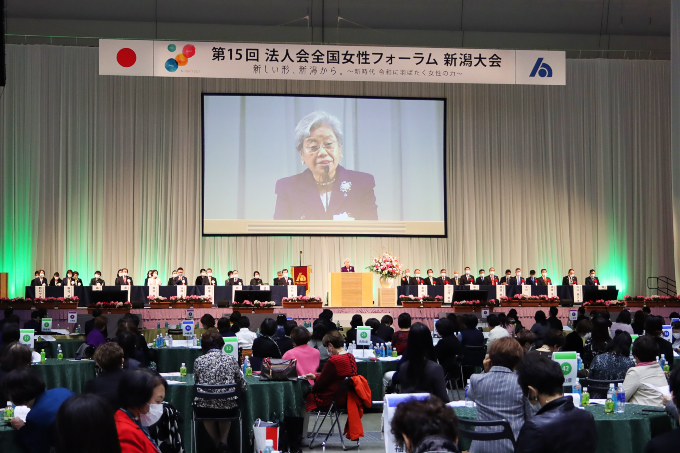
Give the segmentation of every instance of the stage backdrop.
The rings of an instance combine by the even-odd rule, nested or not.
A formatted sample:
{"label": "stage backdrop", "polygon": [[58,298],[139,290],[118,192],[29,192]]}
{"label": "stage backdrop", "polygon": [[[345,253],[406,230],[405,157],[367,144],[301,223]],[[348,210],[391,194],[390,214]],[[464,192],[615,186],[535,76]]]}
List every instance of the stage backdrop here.
{"label": "stage backdrop", "polygon": [[[674,275],[670,153],[670,65],[665,61],[567,60],[567,86],[514,86],[205,79],[99,76],[97,48],[8,45],[7,52],[8,85],[0,102],[0,271],[10,272],[10,296],[19,296],[37,268],[44,268],[48,274],[73,268],[87,281],[97,269],[110,284],[117,269],[126,266],[139,284],[148,269],[158,269],[162,277],[181,265],[192,280],[201,267],[210,267],[222,282],[229,269],[238,269],[245,280],[257,269],[269,283],[277,270],[298,263],[300,249],[304,252],[304,263],[313,266],[311,294],[325,296],[329,286],[328,271],[338,271],[346,257],[360,270],[383,249],[396,254],[409,269],[456,269],[494,266],[499,274],[507,268],[546,269],[555,282],[572,266],[582,281],[593,266],[604,284],[615,284],[626,294],[646,294],[646,276]],[[200,193],[201,187],[201,92],[274,93],[447,97],[448,239],[296,237],[201,237]],[[427,192],[419,195],[426,204]]]}

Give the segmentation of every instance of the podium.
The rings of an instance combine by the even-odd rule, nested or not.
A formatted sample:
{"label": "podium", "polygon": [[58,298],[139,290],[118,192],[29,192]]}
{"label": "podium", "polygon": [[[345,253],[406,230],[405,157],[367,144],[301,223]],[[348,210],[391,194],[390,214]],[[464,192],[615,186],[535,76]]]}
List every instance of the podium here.
{"label": "podium", "polygon": [[364,273],[338,272],[336,273],[330,273],[331,291],[329,305],[337,307],[348,307],[373,306],[373,296],[372,291],[373,273]]}
{"label": "podium", "polygon": [[0,273],[0,298],[8,298],[9,291],[8,288],[8,273]]}

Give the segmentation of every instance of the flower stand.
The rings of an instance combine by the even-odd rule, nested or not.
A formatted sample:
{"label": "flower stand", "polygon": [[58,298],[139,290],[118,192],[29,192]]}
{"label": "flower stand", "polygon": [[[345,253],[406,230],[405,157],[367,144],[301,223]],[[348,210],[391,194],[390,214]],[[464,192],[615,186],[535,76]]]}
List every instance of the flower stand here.
{"label": "flower stand", "polygon": [[176,303],[171,303],[172,308],[178,309],[176,308],[183,309],[187,309],[191,308],[191,304],[187,302],[174,302]]}
{"label": "flower stand", "polygon": [[212,308],[213,305],[212,302],[195,302],[191,305],[193,305],[193,308]]}
{"label": "flower stand", "polygon": [[625,302],[627,307],[643,307],[644,305],[644,299],[632,299],[630,300],[626,300]]}
{"label": "flower stand", "polygon": [[283,301],[282,304],[283,308],[291,309],[294,308],[300,308],[302,307],[302,303],[300,302],[293,302]]}
{"label": "flower stand", "polygon": [[153,309],[165,309],[170,308],[170,304],[171,305],[169,302],[153,302],[151,303],[150,304],[150,308]]}
{"label": "flower stand", "polygon": [[402,306],[405,308],[420,308],[421,306],[421,301],[417,300],[417,301],[406,300],[402,300]]}
{"label": "flower stand", "polygon": [[79,304],[78,302],[59,302],[57,308],[60,309],[77,309]]}

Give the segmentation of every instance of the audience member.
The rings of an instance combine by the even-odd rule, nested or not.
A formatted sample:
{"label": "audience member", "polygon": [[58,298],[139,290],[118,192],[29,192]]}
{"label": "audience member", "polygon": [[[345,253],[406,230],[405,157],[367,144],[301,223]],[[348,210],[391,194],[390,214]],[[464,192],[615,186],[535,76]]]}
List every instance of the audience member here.
{"label": "audience member", "polygon": [[[316,349],[308,345],[310,338],[309,330],[302,326],[297,326],[289,333],[294,347],[283,354],[283,359],[297,359],[297,371],[298,375],[304,375],[316,373],[320,364],[320,352]],[[312,381],[309,382],[313,385]]]}
{"label": "audience member", "polygon": [[326,362],[330,356],[327,349],[323,344],[323,338],[329,331],[327,326],[323,320],[318,319],[313,322],[313,329],[312,333],[311,338],[308,343],[309,346],[314,348],[318,350],[320,354],[320,362],[319,366],[318,371],[321,371]]}
{"label": "audience member", "polygon": [[557,316],[559,312],[557,307],[551,307],[549,308],[549,312],[548,323],[550,324],[550,328],[554,330],[563,331],[563,324],[562,322]]}
{"label": "audience member", "polygon": [[395,438],[397,444],[405,453],[443,452],[458,453],[458,420],[454,410],[436,398],[430,398],[423,401],[413,399],[399,404],[392,419],[391,426],[391,431]]}
{"label": "audience member", "polygon": [[36,334],[42,332],[42,325],[41,318],[39,310],[35,310],[31,312],[31,320],[25,322],[23,329],[33,329]]}
{"label": "audience member", "polygon": [[434,349],[439,363],[443,368],[445,374],[452,378],[456,378],[460,376],[460,368],[459,363],[456,359],[456,356],[462,355],[463,351],[461,344],[455,334],[455,328],[452,322],[448,318],[438,319],[436,326],[437,331],[441,337]]}
{"label": "audience member", "polygon": [[658,345],[651,336],[645,335],[637,338],[633,344],[633,348],[632,352],[636,363],[634,367],[628,369],[623,383],[623,387],[626,395],[626,401],[635,404],[660,407],[664,407],[663,396],[660,392],[644,384],[649,384],[661,388],[667,385],[666,377],[664,373],[656,359],[659,353]]}
{"label": "audience member", "polygon": [[498,315],[492,312],[487,318],[487,322],[489,326],[490,331],[487,340],[487,350],[490,349],[492,344],[498,339],[511,336],[505,327],[500,325],[500,319]]}
{"label": "audience member", "polygon": [[539,348],[537,348],[534,352],[549,358],[553,358],[553,353],[559,351],[565,343],[565,338],[562,332],[556,329],[552,329],[544,334],[543,345]]}
{"label": "audience member", "polygon": [[386,343],[386,340],[378,335],[378,330],[381,324],[376,318],[370,318],[366,320],[365,325],[366,326],[371,328],[371,341],[374,346],[377,345]]}
{"label": "audience member", "polygon": [[0,332],[1,332],[4,326],[8,321],[13,314],[13,309],[11,308],[5,308],[4,311],[4,317],[0,322]]}
{"label": "audience member", "polygon": [[400,330],[394,333],[392,339],[392,344],[393,348],[397,350],[398,355],[403,355],[405,350],[407,346],[409,333],[411,326],[412,322],[411,317],[409,313],[401,313],[398,317],[397,323]]}
{"label": "audience member", "polygon": [[547,319],[544,310],[537,310],[534,316],[535,323],[530,329],[537,337],[535,344],[536,348],[540,348],[543,344],[543,338],[546,333],[551,330],[551,326]]}
{"label": "audience member", "polygon": [[230,316],[229,318],[232,325],[231,327],[231,331],[235,333],[239,332],[242,327],[243,327],[240,323],[240,321],[242,317],[241,313],[237,310],[234,310]]}
{"label": "audience member", "polygon": [[498,316],[499,321],[499,325],[504,328],[508,332],[509,336],[514,337],[515,335],[515,325],[512,323],[510,321],[506,314],[502,312],[499,313],[495,315]]}
{"label": "audience member", "polygon": [[103,398],[109,404],[113,411],[119,409],[118,392],[118,386],[123,374],[124,358],[124,353],[122,348],[115,342],[110,342],[102,345],[96,349],[93,357],[95,362],[101,370],[99,376],[91,379],[85,384],[84,392],[89,393],[96,394]]}
{"label": "audience member", "polygon": [[633,322],[630,324],[633,330],[633,334],[638,335],[642,335],[644,331],[644,327],[645,317],[643,310],[637,310],[634,315]]}
{"label": "audience member", "polygon": [[219,332],[222,337],[235,337],[236,333],[231,330],[231,324],[228,317],[222,316],[217,322],[217,328]]}
{"label": "audience member", "polygon": [[[3,325],[0,337],[0,359],[3,355],[8,346],[12,343],[20,341],[20,331],[19,322],[8,322]],[[15,316],[17,315],[10,315],[10,319]]]}
{"label": "audience member", "polygon": [[676,321],[672,323],[672,329],[673,341],[672,346],[675,352],[680,353],[680,321]]}
{"label": "audience member", "polygon": [[[223,353],[224,341],[221,335],[215,332],[202,334],[201,345],[204,354],[196,359],[194,363],[194,379],[196,384],[207,385],[220,385],[237,384],[244,392],[247,388],[247,384],[240,370],[238,362],[232,355]],[[235,401],[227,400],[204,399],[196,397],[195,401],[196,405],[195,413],[197,417],[224,418],[234,417],[239,413]],[[203,423],[218,452],[227,452],[227,440],[230,428],[231,422],[227,421],[205,421]],[[209,393],[221,393],[215,391]]]}
{"label": "audience member", "polygon": [[286,315],[282,314],[278,314],[276,319],[276,323],[277,327],[274,335],[273,336],[274,340],[278,341],[279,339],[284,337],[285,335],[285,326],[287,319]]}
{"label": "audience member", "polygon": [[282,356],[278,343],[274,340],[273,335],[275,334],[277,327],[276,321],[270,318],[266,318],[262,323],[260,327],[260,336],[253,341],[252,352],[253,361],[251,363],[253,371],[260,371],[261,363],[264,358],[273,358],[280,359]]}
{"label": "audience member", "polygon": [[[103,314],[101,309],[97,308],[95,308],[92,313],[92,319],[89,320],[84,323],[84,328],[86,337],[94,328],[94,322],[97,317],[102,315]],[[108,337],[107,330],[105,330],[104,333],[105,338],[107,338]]]}
{"label": "audience member", "polygon": [[347,345],[351,344],[351,343],[356,341],[356,335],[357,331],[356,328],[364,325],[362,316],[359,314],[354,314],[351,319],[350,324],[351,328],[347,331],[346,336]]}
{"label": "audience member", "polygon": [[525,329],[518,333],[516,339],[522,347],[525,353],[531,350],[535,343],[537,339],[537,337],[534,333],[530,331]]}
{"label": "audience member", "polygon": [[106,343],[106,338],[103,333],[107,326],[108,322],[108,318],[102,315],[94,318],[94,329],[87,335],[86,340],[86,344],[90,345],[96,348]]}
{"label": "audience member", "polygon": [[565,339],[565,343],[561,350],[566,351],[571,351],[579,353],[583,356],[584,352],[584,342],[586,338],[589,338],[593,328],[592,324],[589,319],[583,319],[576,326],[575,330],[567,335]]}
{"label": "audience member", "polygon": [[257,336],[255,332],[250,331],[250,321],[247,315],[239,318],[240,329],[237,331],[236,336],[238,339],[238,344],[241,349],[248,350],[253,348],[253,343]]}
{"label": "audience member", "polygon": [[458,333],[459,331],[460,333],[461,328],[459,324],[457,315],[454,313],[447,313],[446,317],[453,325],[454,332]]}
{"label": "audience member", "polygon": [[[485,361],[485,373],[471,375],[468,393],[469,398],[476,403],[477,413],[477,420],[482,421],[504,419],[510,423],[514,436],[518,436],[523,424],[532,417],[534,411],[529,403],[523,396],[514,371],[522,361],[524,355],[521,347],[515,339],[509,338],[497,339],[489,350],[489,357]],[[512,451],[512,443],[508,440],[496,441],[473,441],[470,448],[470,453]],[[480,428],[476,431],[493,431],[497,428]]]}
{"label": "audience member", "polygon": [[401,385],[400,393],[430,393],[445,402],[449,401],[446,389],[444,369],[436,362],[437,358],[434,349],[431,332],[428,327],[421,323],[417,322],[410,329],[407,348],[407,358],[397,367],[398,381]]}
{"label": "audience member", "polygon": [[112,409],[106,400],[97,395],[91,394],[82,394],[70,397],[60,407],[56,416],[55,443],[56,453],[122,453]]}
{"label": "audience member", "polygon": [[578,314],[577,319],[573,322],[572,327],[572,329],[575,329],[576,327],[581,321],[585,320],[589,320],[589,318],[586,314],[586,309],[582,306],[578,308]]}
{"label": "audience member", "polygon": [[[0,358],[0,401],[8,401],[5,387],[2,383],[2,381],[7,374],[14,370],[27,368],[31,365],[32,359],[32,350],[27,346],[19,343],[18,340],[9,344]],[[7,329],[10,325],[5,324],[5,329]]]}
{"label": "audience member", "polygon": [[381,319],[380,325],[376,332],[378,337],[383,338],[385,341],[390,342],[392,341],[392,337],[394,333],[394,329],[392,328],[393,320],[392,316],[388,315],[384,315]]}
{"label": "audience member", "polygon": [[[474,314],[465,314],[463,317],[463,323],[465,327],[461,332],[461,346],[465,347],[468,346],[483,346],[485,341],[483,333],[477,329],[478,319]],[[467,364],[464,357],[463,365],[469,365],[470,363]]]}
{"label": "audience member", "polygon": [[583,363],[585,368],[589,368],[592,361],[599,354],[605,352],[606,346],[611,340],[607,321],[600,317],[596,317],[593,322],[593,329],[591,337],[587,339],[584,348],[584,353],[582,356]]}
{"label": "audience member", "polygon": [[507,315],[508,321],[514,326],[514,330],[516,336],[520,331],[524,330],[524,327],[519,319],[516,309],[513,308],[508,311]]}
{"label": "audience member", "polygon": [[124,352],[124,370],[135,370],[141,367],[141,352],[136,350],[137,339],[135,333],[128,331],[122,331],[117,336],[117,342]]}
{"label": "audience member", "polygon": [[214,317],[208,313],[206,313],[200,318],[200,322],[203,329],[206,329],[215,328],[216,323]]}
{"label": "audience member", "polygon": [[627,332],[630,336],[634,334],[633,329],[631,325],[631,319],[630,312],[626,310],[622,310],[617,316],[615,324],[614,322],[610,329],[612,335],[616,335],[616,331],[619,330],[623,332]]}
{"label": "audience member", "polygon": [[11,425],[16,431],[16,440],[30,453],[48,453],[51,449],[56,414],[63,402],[74,394],[66,388],[54,388],[46,391],[44,379],[38,374],[30,371],[27,366],[10,372],[3,378],[3,383],[8,399],[18,406],[27,406],[30,410],[24,423],[19,417],[14,417],[11,421]]}
{"label": "audience member", "polygon": [[328,331],[337,330],[337,325],[332,321],[333,317],[333,313],[332,310],[328,309],[324,309],[319,315],[318,319],[322,319],[326,326]]}
{"label": "audience member", "polygon": [[664,317],[651,315],[645,319],[645,334],[653,338],[657,345],[659,350],[658,354],[659,356],[663,355],[669,365],[670,369],[673,369],[673,351],[672,344],[662,337],[664,321]]}
{"label": "audience member", "polygon": [[[677,428],[671,431],[652,438],[647,445],[644,453],[667,453],[675,450],[680,444],[680,429]],[[676,407],[680,407],[680,367],[675,367],[670,376],[669,385],[672,396],[672,401]],[[676,413],[676,419],[673,421],[677,422],[678,418]]]}
{"label": "audience member", "polygon": [[[596,380],[623,380],[626,376],[628,370],[636,365],[635,361],[629,357],[631,349],[632,339],[628,332],[621,332],[608,343],[604,353],[597,355],[593,360],[587,374],[588,378]],[[598,399],[606,398],[606,391],[600,391],[591,387],[590,392],[591,398]]]}
{"label": "audience member", "polygon": [[282,355],[295,347],[295,346],[290,336],[293,330],[293,329],[297,327],[297,323],[293,320],[287,320],[284,326],[284,336],[276,339],[280,351]]}
{"label": "audience member", "polygon": [[534,405],[541,407],[532,418],[524,423],[519,434],[515,451],[519,453],[591,453],[596,451],[598,443],[598,436],[593,415],[589,412],[575,408],[571,396],[563,396],[564,376],[558,362],[536,354],[528,354],[517,372],[518,382],[525,397]]}

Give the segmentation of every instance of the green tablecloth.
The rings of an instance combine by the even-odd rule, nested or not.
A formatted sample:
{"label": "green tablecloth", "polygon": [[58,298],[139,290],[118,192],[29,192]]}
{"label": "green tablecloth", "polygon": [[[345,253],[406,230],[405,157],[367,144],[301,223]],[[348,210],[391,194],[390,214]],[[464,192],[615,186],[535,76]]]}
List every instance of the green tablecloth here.
{"label": "green tablecloth", "polygon": [[84,339],[70,339],[68,340],[59,340],[52,342],[40,342],[39,344],[44,347],[45,352],[47,358],[57,358],[57,345],[61,345],[65,360],[66,359],[71,358],[75,358],[76,352],[80,346],[84,343]]}
{"label": "green tablecloth", "polygon": [[[153,342],[157,335],[163,336],[168,333],[168,328],[162,328],[158,329],[143,329],[139,332],[146,338],[147,343]],[[206,330],[202,328],[197,328],[199,329],[195,329],[195,333],[199,338],[202,333]],[[172,335],[172,338],[175,339],[181,340],[185,338],[182,334],[177,335]]]}
{"label": "green tablecloth", "polygon": [[187,373],[193,373],[193,367],[195,359],[203,354],[202,349],[184,348],[154,348],[152,350],[155,355],[156,359],[157,370],[162,373],[169,372],[179,372],[182,363],[185,363],[187,368]]}
{"label": "green tablecloth", "polygon": [[55,359],[47,359],[45,364],[35,364],[31,365],[31,369],[41,374],[45,381],[47,389],[59,387],[67,388],[76,393],[81,393],[87,381],[95,376],[95,364],[93,360],[85,361],[75,361],[66,359],[62,361]]}
{"label": "green tablecloth", "polygon": [[[622,414],[605,415],[603,406],[588,406],[584,409],[593,414],[598,435],[597,453],[638,453],[644,451],[645,447],[651,438],[668,431],[672,429],[671,420],[665,413],[646,413],[641,411],[645,406],[626,404],[626,412]],[[459,418],[468,419],[476,419],[476,409],[460,407],[454,409]],[[460,451],[469,450],[470,440],[463,438],[459,440]]]}
{"label": "green tablecloth", "polygon": [[397,361],[376,361],[357,359],[357,366],[358,374],[365,377],[371,390],[372,401],[382,401],[384,397],[383,390],[383,376],[386,372],[395,371],[399,362]]}

